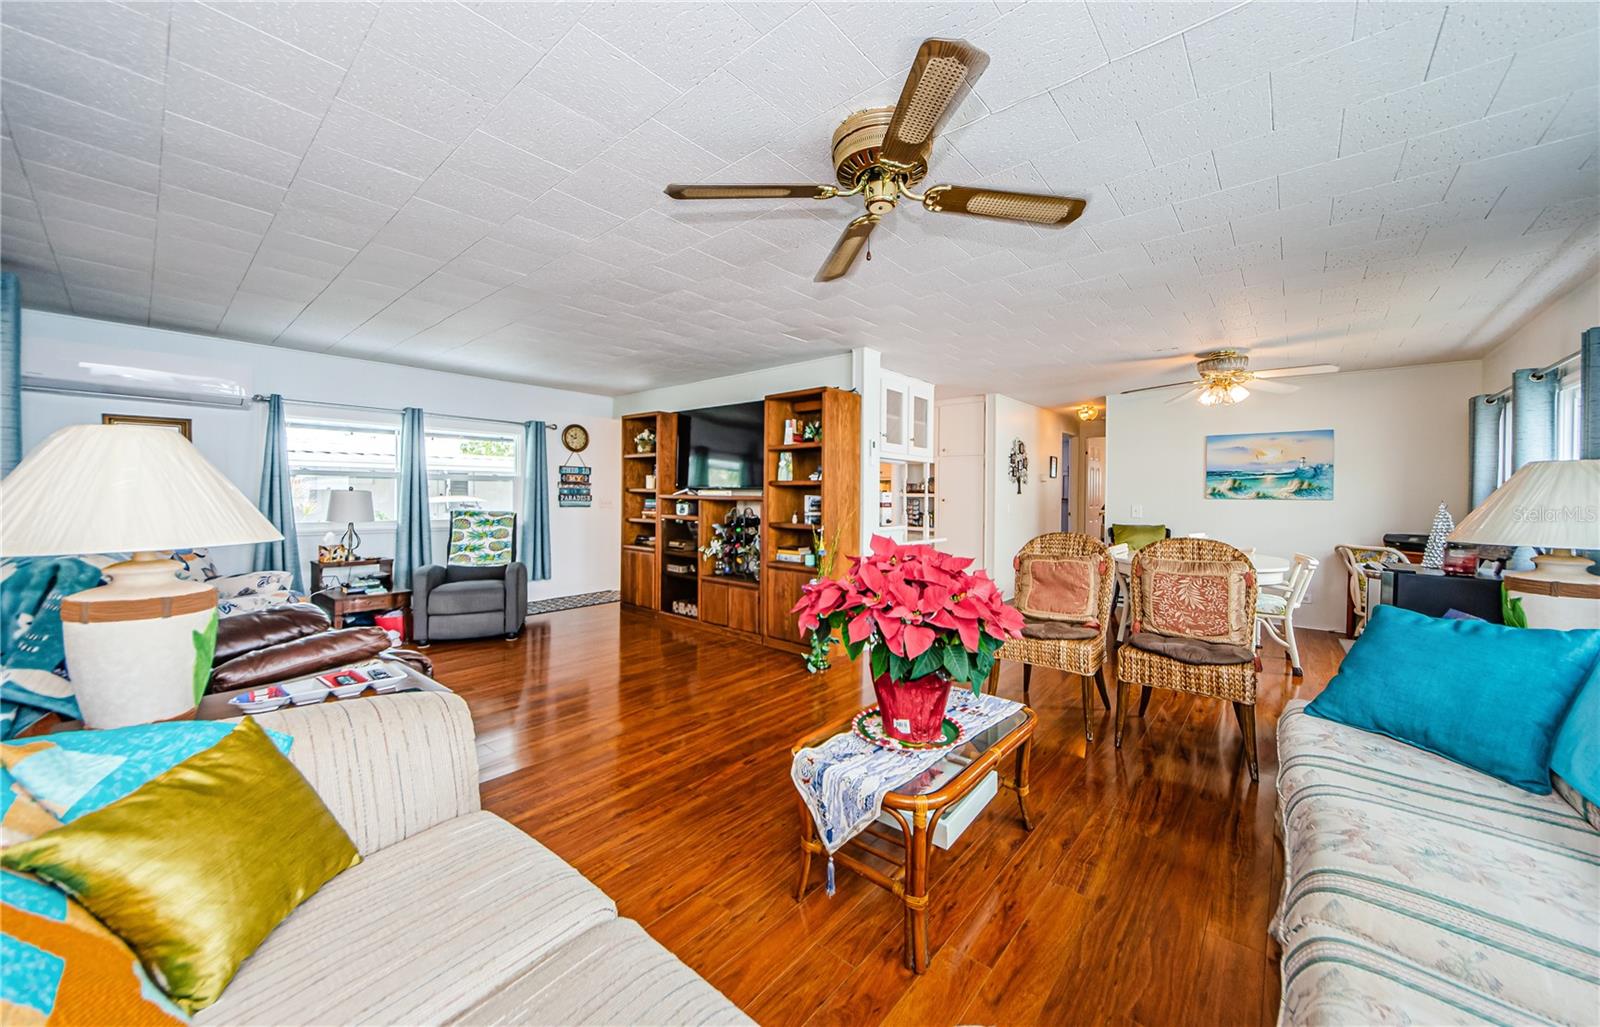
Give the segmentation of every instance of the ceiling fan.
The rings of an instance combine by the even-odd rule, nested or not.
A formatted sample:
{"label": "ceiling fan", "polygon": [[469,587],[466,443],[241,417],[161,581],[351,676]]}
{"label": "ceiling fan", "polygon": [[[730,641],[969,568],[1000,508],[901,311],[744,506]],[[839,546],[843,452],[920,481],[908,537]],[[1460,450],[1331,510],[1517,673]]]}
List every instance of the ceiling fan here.
{"label": "ceiling fan", "polygon": [[903,196],[921,202],[929,212],[958,213],[1060,228],[1078,218],[1086,208],[1086,199],[944,184],[932,186],[919,195],[911,189],[925,177],[934,138],[948,116],[967,95],[988,64],[988,54],[964,41],[930,38],[921,44],[896,105],[859,111],[846,117],[832,136],[832,158],[839,185],[668,185],[665,194],[678,200],[771,199],[829,199],[863,196],[866,213],[851,221],[816,276],[820,283],[846,275],[875,227]]}
{"label": "ceiling fan", "polygon": [[1202,405],[1233,405],[1246,399],[1251,392],[1245,385],[1268,392],[1291,393],[1299,388],[1274,379],[1338,372],[1339,366],[1329,364],[1319,364],[1255,371],[1249,370],[1249,356],[1237,350],[1223,349],[1199,354],[1195,366],[1199,379],[1129,390],[1125,394],[1189,386],[1186,391],[1166,401],[1170,406],[1196,396]]}

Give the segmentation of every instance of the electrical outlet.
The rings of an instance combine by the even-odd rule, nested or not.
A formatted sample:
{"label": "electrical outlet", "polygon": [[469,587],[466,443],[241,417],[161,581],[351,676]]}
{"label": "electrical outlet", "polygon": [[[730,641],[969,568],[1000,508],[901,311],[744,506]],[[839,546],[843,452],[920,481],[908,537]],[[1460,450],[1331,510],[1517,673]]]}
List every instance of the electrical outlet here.
{"label": "electrical outlet", "polygon": [[1130,509],[1130,517],[1137,519],[1144,517],[1144,509],[1142,505],[1133,504]]}

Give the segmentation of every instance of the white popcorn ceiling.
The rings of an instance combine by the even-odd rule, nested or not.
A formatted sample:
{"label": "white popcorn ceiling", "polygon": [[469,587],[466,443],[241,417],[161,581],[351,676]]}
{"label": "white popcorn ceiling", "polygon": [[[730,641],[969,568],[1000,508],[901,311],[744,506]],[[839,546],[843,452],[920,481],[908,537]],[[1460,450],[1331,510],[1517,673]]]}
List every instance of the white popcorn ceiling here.
{"label": "white popcorn ceiling", "polygon": [[[1478,355],[1595,264],[1600,171],[1596,154],[1600,8],[1594,4],[1250,3],[1005,4],[57,3],[8,0],[3,6],[3,258],[31,307],[616,395],[873,345],[888,365],[963,390],[995,390],[1047,406],[1186,376],[1188,353],[1223,344],[1251,349],[1258,367],[1326,361],[1357,369]],[[811,280],[858,201],[674,203],[660,192],[668,181],[830,181],[829,133],[849,110],[894,103],[917,45],[926,36],[964,37],[992,54],[989,70],[935,147],[930,179],[1087,196],[1088,213],[1063,231],[928,213],[909,201],[887,219],[851,278],[819,286]]]}

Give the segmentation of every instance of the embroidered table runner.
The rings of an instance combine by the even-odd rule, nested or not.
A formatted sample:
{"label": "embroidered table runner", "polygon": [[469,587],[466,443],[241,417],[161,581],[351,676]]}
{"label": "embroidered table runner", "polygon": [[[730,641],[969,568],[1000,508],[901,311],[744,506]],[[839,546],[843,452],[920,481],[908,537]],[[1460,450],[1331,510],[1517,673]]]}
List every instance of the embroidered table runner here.
{"label": "embroidered table runner", "polygon": [[[956,747],[906,751],[882,748],[846,730],[815,747],[804,749],[794,755],[790,776],[811,813],[826,851],[831,855],[880,816],[884,795],[947,757]],[[963,737],[970,739],[1023,707],[1021,703],[987,694],[972,696],[965,688],[952,692],[945,715],[963,728]]]}

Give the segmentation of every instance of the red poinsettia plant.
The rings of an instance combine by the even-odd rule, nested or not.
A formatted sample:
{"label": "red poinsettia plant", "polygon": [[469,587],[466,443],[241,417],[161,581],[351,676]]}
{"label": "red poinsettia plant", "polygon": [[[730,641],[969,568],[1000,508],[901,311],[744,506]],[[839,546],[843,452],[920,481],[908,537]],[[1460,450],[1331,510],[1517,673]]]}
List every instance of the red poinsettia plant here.
{"label": "red poinsettia plant", "polygon": [[886,537],[874,536],[869,555],[850,558],[849,571],[842,581],[824,577],[807,585],[792,612],[798,614],[799,628],[809,634],[811,650],[806,662],[813,672],[829,667],[828,654],[836,635],[853,661],[869,647],[873,677],[909,682],[935,674],[970,685],[975,695],[993,666],[995,654],[1006,639],[1020,637],[1023,617],[1004,602],[998,588],[984,571],[967,572],[972,560],[953,556],[924,545],[901,545]]}

